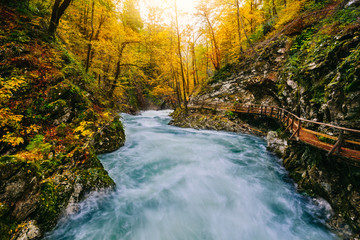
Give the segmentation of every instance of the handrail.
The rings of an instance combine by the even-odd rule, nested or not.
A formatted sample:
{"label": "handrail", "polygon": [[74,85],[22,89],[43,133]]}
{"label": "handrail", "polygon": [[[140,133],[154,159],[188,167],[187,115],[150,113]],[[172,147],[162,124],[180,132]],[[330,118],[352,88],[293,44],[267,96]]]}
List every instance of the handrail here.
{"label": "handrail", "polygon": [[[283,108],[275,106],[251,105],[242,105],[236,104],[233,106],[219,104],[215,105],[203,105],[201,106],[193,105],[189,105],[188,108],[224,110],[242,113],[256,114],[265,115],[280,120],[282,124],[287,125],[285,131],[290,131],[293,133],[290,139],[296,136],[296,139],[328,151],[328,155],[330,155],[334,152],[351,159],[360,160],[360,150],[350,148],[342,146],[345,143],[349,143],[355,145],[360,145],[360,142],[346,139],[344,139],[344,131],[351,133],[360,133],[360,130],[347,128],[301,118],[287,110]],[[304,127],[304,123],[309,123],[333,128],[339,130],[339,136],[337,137],[311,130]],[[316,136],[321,136],[336,141],[336,144],[331,144],[320,141]]]}
{"label": "handrail", "polygon": [[341,130],[347,131],[349,132],[360,133],[360,130],[347,128],[343,127],[337,126],[330,124],[319,122],[314,121],[298,117],[298,116],[287,110],[283,108],[274,106],[270,106],[254,105],[248,105],[246,106],[257,107],[265,107],[270,108],[279,109],[287,113],[292,116],[293,116],[298,120],[302,121],[303,122],[313,123],[314,124],[326,126],[334,128]]}

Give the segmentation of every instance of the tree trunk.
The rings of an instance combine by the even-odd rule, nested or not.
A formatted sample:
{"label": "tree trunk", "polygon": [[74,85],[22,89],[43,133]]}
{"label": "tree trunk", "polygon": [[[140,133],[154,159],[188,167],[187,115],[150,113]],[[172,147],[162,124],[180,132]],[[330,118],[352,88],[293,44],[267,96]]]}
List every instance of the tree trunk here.
{"label": "tree trunk", "polygon": [[[106,17],[103,13],[100,18],[99,25],[93,38],[91,39],[96,41],[99,40],[99,36],[102,28],[102,26],[104,23],[106,19]],[[89,66],[91,66],[92,61],[95,55],[95,51],[92,49],[90,53]]]}
{"label": "tree trunk", "polygon": [[214,55],[213,64],[215,69],[218,70],[220,69],[220,53],[215,36],[215,34],[212,25],[208,16],[205,12],[204,15],[204,16],[209,26],[210,32],[212,37],[211,41],[212,40],[215,56]]}
{"label": "tree trunk", "polygon": [[117,62],[115,74],[114,79],[111,85],[110,91],[109,93],[111,97],[112,97],[118,81],[119,76],[120,78],[121,68],[121,64],[123,52],[125,48],[128,44],[135,43],[140,43],[137,41],[127,41],[122,43],[120,48],[119,49],[119,53],[118,62]]}
{"label": "tree trunk", "polygon": [[91,23],[91,29],[92,29],[89,40],[87,52],[86,64],[86,68],[85,69],[86,73],[88,72],[90,65],[90,58],[92,46],[92,41],[94,34],[94,23],[93,25],[94,19],[94,11],[95,3],[93,0],[92,6]]}
{"label": "tree trunk", "polygon": [[273,16],[276,16],[277,14],[275,2],[275,0],[272,0],[272,10]]}
{"label": "tree trunk", "polygon": [[177,40],[178,51],[180,63],[181,74],[183,86],[183,97],[185,109],[187,110],[187,104],[186,87],[186,81],[184,73],[183,61],[182,57],[181,48],[180,40],[181,41],[179,30],[178,21],[178,14],[176,0],[175,1],[175,6],[176,22],[176,26],[177,34],[178,42]]}
{"label": "tree trunk", "polygon": [[239,4],[239,0],[236,0],[236,1],[235,5],[236,3],[237,13],[237,20],[238,34],[238,38],[240,49],[240,53],[243,53],[243,51],[241,43],[241,34],[240,19],[240,13]]}
{"label": "tree trunk", "polygon": [[194,90],[197,85],[198,83],[198,78],[197,67],[196,58],[195,47],[195,43],[193,43],[191,44],[192,56],[193,74]]}
{"label": "tree trunk", "polygon": [[52,11],[48,32],[50,36],[54,37],[55,35],[56,30],[59,24],[60,19],[64,13],[67,8],[70,4],[72,0],[62,0],[64,1],[59,0],[55,0]]}
{"label": "tree trunk", "polygon": [[257,57],[258,55],[253,46],[248,36],[244,27],[243,20],[242,22],[242,18],[240,15],[240,19],[243,30],[248,42],[248,43],[252,49],[253,51],[256,55]]}

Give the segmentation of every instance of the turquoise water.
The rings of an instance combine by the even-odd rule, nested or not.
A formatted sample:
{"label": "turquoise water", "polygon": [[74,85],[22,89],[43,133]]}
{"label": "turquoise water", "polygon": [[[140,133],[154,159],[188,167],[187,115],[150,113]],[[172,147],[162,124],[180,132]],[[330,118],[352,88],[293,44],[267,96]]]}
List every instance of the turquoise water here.
{"label": "turquoise water", "polygon": [[102,162],[117,185],[117,190],[109,194],[95,193],[82,203],[78,213],[61,220],[55,231],[48,235],[46,239],[88,239],[179,240],[252,240],[337,239],[332,233],[324,227],[324,222],[329,216],[331,210],[326,202],[305,197],[297,193],[294,185],[281,165],[281,160],[266,151],[264,139],[248,135],[223,132],[183,129],[167,125],[170,111],[147,111],[138,116],[122,115],[126,129],[127,139],[125,146],[113,153],[100,156]]}

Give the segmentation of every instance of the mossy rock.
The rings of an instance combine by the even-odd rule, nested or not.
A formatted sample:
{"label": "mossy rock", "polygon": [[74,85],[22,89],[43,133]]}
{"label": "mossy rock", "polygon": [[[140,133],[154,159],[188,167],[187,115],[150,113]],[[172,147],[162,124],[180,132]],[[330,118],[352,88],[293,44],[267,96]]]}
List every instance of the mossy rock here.
{"label": "mossy rock", "polygon": [[111,124],[107,126],[95,136],[94,147],[96,151],[97,154],[100,154],[112,152],[124,145],[125,141],[125,134],[123,126],[120,120],[118,119],[114,119],[111,123]]}

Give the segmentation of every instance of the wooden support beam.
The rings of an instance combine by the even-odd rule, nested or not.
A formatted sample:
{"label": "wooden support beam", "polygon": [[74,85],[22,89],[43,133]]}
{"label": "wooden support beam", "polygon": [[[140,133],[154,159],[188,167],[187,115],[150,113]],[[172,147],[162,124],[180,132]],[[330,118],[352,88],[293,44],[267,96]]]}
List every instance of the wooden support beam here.
{"label": "wooden support beam", "polygon": [[297,137],[297,141],[300,134],[301,124],[301,120],[299,120],[297,129],[296,130],[289,139],[290,141],[296,134]]}
{"label": "wooden support beam", "polygon": [[299,119],[298,127],[297,136],[298,137],[299,137],[301,129],[301,120]]}
{"label": "wooden support beam", "polygon": [[343,144],[343,142],[344,138],[343,133],[345,131],[341,130],[339,135],[338,140],[334,145],[332,149],[328,152],[327,156],[329,156],[335,151],[336,154],[338,155],[340,153],[342,144]]}
{"label": "wooden support beam", "polygon": [[286,112],[283,112],[282,116],[282,120],[283,124],[287,123],[287,119],[288,120],[286,116]]}
{"label": "wooden support beam", "polygon": [[287,120],[287,125],[286,129],[282,132],[285,132],[289,130],[292,126],[292,122],[290,123],[289,121],[290,119],[288,115]]}
{"label": "wooden support beam", "polygon": [[293,128],[295,117],[296,116],[292,115],[291,124],[291,131]]}

